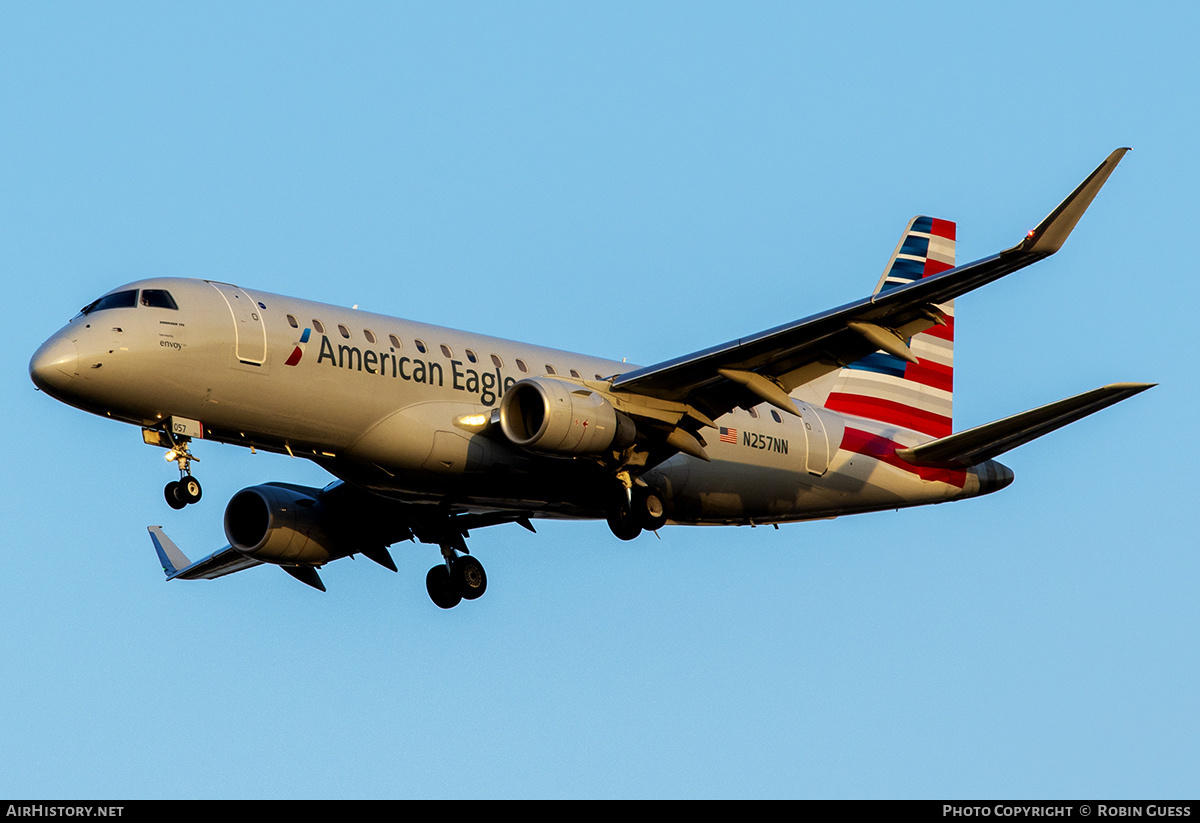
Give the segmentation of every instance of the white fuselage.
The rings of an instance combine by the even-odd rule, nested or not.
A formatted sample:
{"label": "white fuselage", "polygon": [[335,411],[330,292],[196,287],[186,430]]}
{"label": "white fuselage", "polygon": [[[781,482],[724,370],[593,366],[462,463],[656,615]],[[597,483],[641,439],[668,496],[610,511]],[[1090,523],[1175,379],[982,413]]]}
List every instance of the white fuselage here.
{"label": "white fuselage", "polygon": [[[113,290],[169,290],[177,309],[142,305],[102,309],[79,315],[42,346],[30,366],[36,383],[63,402],[144,427],[157,427],[173,417],[201,422],[205,438],[291,454],[316,461],[342,479],[396,499],[452,505],[459,510],[520,510],[542,517],[602,517],[593,492],[611,479],[587,456],[553,456],[526,451],[491,431],[484,432],[456,423],[468,415],[489,415],[509,388],[524,378],[552,375],[567,381],[598,384],[633,368],[628,364],[201,280],[154,279]],[[641,479],[661,492],[675,523],[773,523],[938,502],[990,492],[1007,485],[1012,473],[993,461],[962,471],[918,469],[893,456],[895,450],[931,440],[925,435],[797,402],[801,415],[781,414],[768,405],[731,412],[715,421],[722,431],[703,431],[709,462],[680,453],[643,474]]]}

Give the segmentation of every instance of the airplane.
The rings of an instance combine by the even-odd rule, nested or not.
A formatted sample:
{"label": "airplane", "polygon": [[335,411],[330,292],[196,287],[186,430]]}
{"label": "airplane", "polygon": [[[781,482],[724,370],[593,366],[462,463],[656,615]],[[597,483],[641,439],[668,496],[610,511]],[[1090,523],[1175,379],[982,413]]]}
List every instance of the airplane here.
{"label": "airplane", "polygon": [[443,559],[426,574],[430,600],[446,610],[485,593],[487,573],[465,544],[472,530],[511,522],[534,532],[533,518],[606,520],[614,536],[626,541],[668,525],[772,525],[972,498],[1008,487],[1015,475],[996,456],[1153,386],[1145,383],[1112,384],[965,431],[952,431],[954,299],[1057,252],[1128,149],[1113,151],[1061,204],[1012,248],[956,267],[954,222],[919,215],[909,222],[870,297],[651,366],[638,366],[198,279],[153,278],[122,285],[87,305],[33,354],[29,373],[38,390],[83,410],[140,427],[144,443],[164,449],[180,473],[163,491],[174,510],[200,501],[203,489],[192,473],[195,441],[209,440],[312,460],[336,478],[323,490],[273,481],[241,490],[228,502],[223,519],[228,545],[193,563],[158,526],[147,527],[167,579],[211,579],[267,563],[324,592],[319,567],[358,553],[396,572],[388,547],[406,539],[439,547]]}

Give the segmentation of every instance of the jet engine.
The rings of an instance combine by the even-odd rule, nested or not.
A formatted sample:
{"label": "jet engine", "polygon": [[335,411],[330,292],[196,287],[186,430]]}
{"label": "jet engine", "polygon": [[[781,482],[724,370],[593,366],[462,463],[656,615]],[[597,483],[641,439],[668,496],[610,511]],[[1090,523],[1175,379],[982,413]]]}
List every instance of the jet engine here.
{"label": "jet engine", "polygon": [[330,535],[328,514],[320,499],[320,489],[271,483],[242,489],[229,501],[224,516],[224,526],[227,539],[234,549],[257,560],[278,564],[322,564],[347,554],[336,549],[338,542]]}
{"label": "jet engine", "polygon": [[546,377],[519,380],[505,394],[500,405],[500,422],[503,433],[512,443],[533,451],[554,454],[596,454],[612,449],[623,449],[634,441],[636,430],[634,423],[628,416],[620,412],[601,394],[578,384]]}

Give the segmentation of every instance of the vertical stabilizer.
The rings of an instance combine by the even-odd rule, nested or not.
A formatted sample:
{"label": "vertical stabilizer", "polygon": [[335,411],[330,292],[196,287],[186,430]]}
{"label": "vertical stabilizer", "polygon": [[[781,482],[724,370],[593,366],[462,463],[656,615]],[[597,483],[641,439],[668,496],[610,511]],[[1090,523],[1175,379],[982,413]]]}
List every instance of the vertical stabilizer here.
{"label": "vertical stabilizer", "polygon": [[[951,301],[936,307],[944,317],[944,324],[934,326],[908,340],[908,346],[917,362],[909,362],[893,354],[878,351],[840,370],[825,406],[832,410],[918,431],[936,438],[952,433],[954,306]],[[910,221],[874,291],[878,294],[952,268],[955,264],[955,223],[926,216],[917,216]]]}

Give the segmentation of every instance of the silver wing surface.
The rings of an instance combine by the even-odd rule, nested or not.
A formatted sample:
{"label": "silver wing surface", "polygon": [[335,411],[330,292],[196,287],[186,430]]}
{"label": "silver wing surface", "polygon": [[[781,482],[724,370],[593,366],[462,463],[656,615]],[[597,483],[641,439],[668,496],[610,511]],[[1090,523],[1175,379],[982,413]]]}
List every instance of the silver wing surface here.
{"label": "silver wing surface", "polygon": [[816,315],[677,358],[619,375],[613,382],[612,390],[688,404],[714,418],[739,406],[748,407],[767,400],[783,407],[782,399],[794,389],[882,349],[905,358],[906,339],[944,321],[937,306],[1056,253],[1129,148],[1116,149],[1019,244],[998,253]]}

